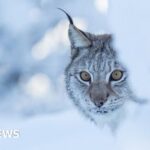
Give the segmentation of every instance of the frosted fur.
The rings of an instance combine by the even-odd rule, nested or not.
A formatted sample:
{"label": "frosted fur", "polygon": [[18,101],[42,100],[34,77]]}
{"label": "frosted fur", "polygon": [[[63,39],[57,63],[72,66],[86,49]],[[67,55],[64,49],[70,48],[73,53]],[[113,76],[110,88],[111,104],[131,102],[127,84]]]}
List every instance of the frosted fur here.
{"label": "frosted fur", "polygon": [[[68,29],[70,43],[71,47],[71,57],[70,62],[67,67],[65,71],[66,83],[66,88],[69,95],[72,100],[79,110],[87,117],[94,122],[99,125],[103,125],[105,124],[109,125],[113,129],[115,128],[119,121],[123,119],[126,105],[129,101],[135,101],[135,98],[129,87],[128,82],[128,73],[124,65],[120,62],[118,58],[115,50],[112,44],[112,35],[108,34],[99,35],[95,35],[90,33],[84,32],[79,29],[72,24],[70,24]],[[104,95],[107,90],[109,94],[105,103],[101,107],[97,107],[93,102],[93,100],[90,95],[92,89],[96,94],[100,95]],[[115,70],[119,70],[123,71],[123,75],[120,81],[110,81],[110,74]],[[86,71],[90,74],[91,78],[91,82],[85,82],[81,80],[80,75],[81,71]]]}

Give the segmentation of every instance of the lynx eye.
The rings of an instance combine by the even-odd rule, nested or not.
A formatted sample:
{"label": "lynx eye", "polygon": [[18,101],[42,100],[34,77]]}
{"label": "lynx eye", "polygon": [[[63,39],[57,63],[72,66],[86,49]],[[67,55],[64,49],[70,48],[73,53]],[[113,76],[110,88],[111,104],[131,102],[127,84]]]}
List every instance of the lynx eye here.
{"label": "lynx eye", "polygon": [[89,73],[85,71],[81,71],[83,72],[80,72],[80,78],[84,81],[90,81],[91,79],[91,77]]}
{"label": "lynx eye", "polygon": [[120,70],[116,70],[112,72],[111,77],[110,79],[116,81],[120,80],[122,78],[123,74],[124,73]]}

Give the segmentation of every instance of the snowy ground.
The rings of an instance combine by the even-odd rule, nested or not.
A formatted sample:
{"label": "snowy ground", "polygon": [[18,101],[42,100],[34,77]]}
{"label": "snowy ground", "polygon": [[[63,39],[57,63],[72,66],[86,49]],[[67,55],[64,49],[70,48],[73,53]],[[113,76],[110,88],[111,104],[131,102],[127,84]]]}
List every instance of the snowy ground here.
{"label": "snowy ground", "polygon": [[[150,14],[150,2],[147,0],[132,1],[128,0],[96,0],[92,1],[82,0],[82,2],[78,0],[74,1],[65,0],[59,1],[53,0],[25,1],[14,0],[10,2],[9,0],[0,0],[0,22],[1,26],[0,35],[0,60],[2,65],[0,69],[0,129],[20,129],[20,137],[15,139],[0,138],[0,149],[5,150],[80,150],[84,149],[89,150],[150,150],[150,103],[143,106],[131,107],[124,120],[115,133],[112,133],[109,128],[98,128],[93,124],[87,120],[72,107],[65,92],[63,78],[63,71],[69,57],[69,45],[67,37],[67,24],[65,16],[56,10],[57,7],[61,7],[69,11],[74,18],[77,25],[83,29],[94,33],[107,32],[113,32],[115,35],[115,45],[120,55],[120,57],[129,70],[131,85],[138,96],[142,98],[150,99],[150,92],[149,88],[150,78],[150,36],[150,22],[149,18]],[[7,82],[3,82],[5,77],[9,84],[11,80],[8,80],[7,75],[13,76],[14,71],[20,71],[22,75],[18,83],[13,84],[8,88]]]}
{"label": "snowy ground", "polygon": [[70,110],[52,115],[48,115],[40,116],[28,119],[19,119],[15,118],[7,120],[6,118],[1,119],[1,123],[0,128],[4,128],[7,129],[12,128],[16,128],[20,130],[20,137],[15,139],[0,139],[0,144],[1,149],[6,150],[20,150],[18,149],[25,150],[65,150],[84,150],[82,149],[90,150],[92,149],[97,150],[101,149],[108,150],[150,150],[150,144],[149,142],[150,138],[150,129],[149,131],[150,124],[150,120],[148,115],[150,112],[149,108],[144,107],[144,111],[138,112],[138,116],[134,113],[126,118],[123,123],[119,128],[116,133],[112,133],[107,127],[98,129],[95,125],[88,121],[84,118],[78,113],[74,110]]}

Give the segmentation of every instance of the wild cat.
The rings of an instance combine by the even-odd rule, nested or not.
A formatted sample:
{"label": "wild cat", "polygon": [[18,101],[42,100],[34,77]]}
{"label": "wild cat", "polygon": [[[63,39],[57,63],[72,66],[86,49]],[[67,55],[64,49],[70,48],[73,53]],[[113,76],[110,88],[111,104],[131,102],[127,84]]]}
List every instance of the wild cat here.
{"label": "wild cat", "polygon": [[63,10],[59,9],[66,14],[70,23],[68,32],[71,48],[71,57],[70,62],[67,67],[65,71],[65,75],[66,87],[68,93],[70,97],[79,110],[87,117],[96,123],[96,124],[101,125],[105,124],[110,125],[113,129],[118,124],[119,120],[123,119],[124,115],[124,107],[127,102],[131,101],[138,102],[143,102],[137,99],[134,95],[129,86],[128,81],[128,73],[124,65],[120,62],[118,58],[117,53],[113,47],[112,40],[112,35],[110,34],[95,35],[91,33],[85,32],[77,28],[74,24],[72,19],[70,15]]}

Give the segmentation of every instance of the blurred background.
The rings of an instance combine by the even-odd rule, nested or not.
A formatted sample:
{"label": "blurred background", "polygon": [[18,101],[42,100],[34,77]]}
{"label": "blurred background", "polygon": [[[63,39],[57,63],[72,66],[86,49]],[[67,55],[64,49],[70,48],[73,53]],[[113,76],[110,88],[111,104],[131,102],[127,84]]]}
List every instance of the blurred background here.
{"label": "blurred background", "polygon": [[150,146],[149,142],[150,138],[150,119],[147,117],[150,112],[149,105],[138,108],[133,115],[129,117],[120,130],[118,128],[118,134],[114,136],[109,132],[109,129],[99,129],[89,122],[78,113],[72,104],[65,91],[64,76],[64,70],[70,59],[70,47],[68,37],[68,21],[66,17],[61,11],[56,8],[60,7],[67,11],[73,18],[76,26],[83,30],[97,34],[106,33],[114,33],[114,45],[119,53],[120,58],[127,67],[130,73],[130,82],[133,89],[137,96],[148,99],[150,98],[149,86],[150,80],[150,47],[149,43],[150,39],[150,22],[149,18],[150,14],[150,2],[147,0],[132,1],[128,0],[74,0],[75,1],[65,0],[0,0],[0,129],[20,129],[20,139],[6,139],[0,138],[0,144],[3,150],[15,149],[32,150],[50,149],[54,150],[65,149],[63,150],[84,149],[89,150],[93,149],[97,150],[101,148],[105,149],[126,150],[149,150]]}
{"label": "blurred background", "polygon": [[[64,110],[70,107],[66,94],[64,83],[64,70],[69,60],[70,53],[68,37],[68,21],[65,15],[56,7],[60,7],[66,10],[74,19],[76,25],[82,29],[97,33],[103,32],[107,30],[106,18],[108,6],[108,0],[98,0],[90,1],[82,0],[82,4],[79,0],[74,1],[64,0],[59,1],[55,0],[4,0],[0,0],[0,97],[1,101],[0,108],[1,113],[15,113],[26,116],[34,115],[44,113],[49,113]],[[83,7],[84,3],[87,6]]]}

